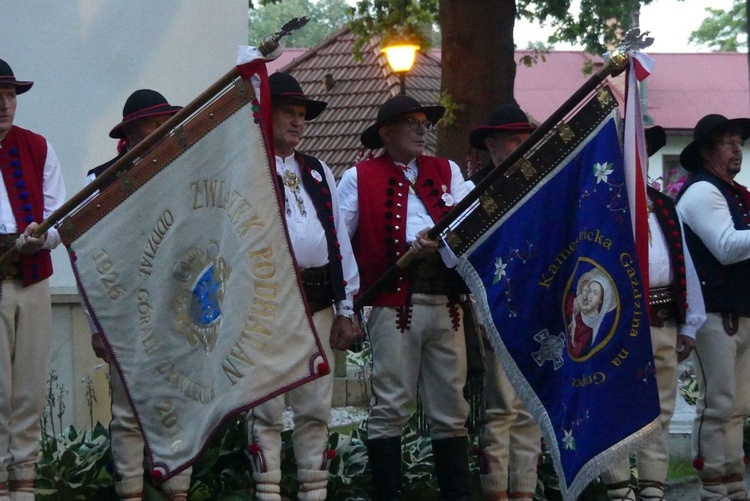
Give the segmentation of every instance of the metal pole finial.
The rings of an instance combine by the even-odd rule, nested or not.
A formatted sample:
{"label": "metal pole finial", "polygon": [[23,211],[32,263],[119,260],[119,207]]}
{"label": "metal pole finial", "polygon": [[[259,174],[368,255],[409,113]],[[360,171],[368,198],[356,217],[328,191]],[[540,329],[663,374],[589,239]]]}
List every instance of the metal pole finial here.
{"label": "metal pole finial", "polygon": [[310,20],[305,16],[301,17],[295,17],[283,25],[281,29],[272,35],[263,39],[263,40],[259,45],[258,49],[264,57],[270,54],[279,47],[279,43],[282,38],[291,34],[298,29],[304,26]]}

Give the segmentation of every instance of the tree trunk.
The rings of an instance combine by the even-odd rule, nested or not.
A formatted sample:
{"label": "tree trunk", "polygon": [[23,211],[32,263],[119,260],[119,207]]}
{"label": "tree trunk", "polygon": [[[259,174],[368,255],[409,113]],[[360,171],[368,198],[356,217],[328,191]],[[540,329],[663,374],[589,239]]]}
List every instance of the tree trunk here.
{"label": "tree trunk", "polygon": [[452,124],[442,125],[438,131],[438,154],[453,160],[465,169],[466,155],[469,150],[468,135],[473,128],[486,123],[493,108],[499,104],[515,102],[513,89],[516,71],[513,34],[516,15],[515,0],[440,0],[440,18],[442,38],[442,75],[441,92],[450,94],[455,107],[455,119]]}
{"label": "tree trunk", "polygon": [[[746,33],[748,37],[747,40],[748,48],[749,48],[747,56],[748,60],[749,76],[749,83],[750,81],[750,0],[746,0],[745,4],[746,10]],[[750,100],[750,96],[749,97]]]}

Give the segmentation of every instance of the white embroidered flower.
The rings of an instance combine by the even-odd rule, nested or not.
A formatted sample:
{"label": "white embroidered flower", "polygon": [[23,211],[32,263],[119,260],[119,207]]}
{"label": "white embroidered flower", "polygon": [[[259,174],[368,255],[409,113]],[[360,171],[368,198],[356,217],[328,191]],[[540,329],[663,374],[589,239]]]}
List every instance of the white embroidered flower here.
{"label": "white embroidered flower", "polygon": [[564,449],[576,450],[575,439],[572,435],[572,428],[570,431],[564,430],[564,437],[562,440],[564,447]]}
{"label": "white embroidered flower", "polygon": [[597,183],[603,182],[607,183],[607,176],[613,173],[613,163],[596,163],[593,168],[595,177],[597,178]]}
{"label": "white embroidered flower", "polygon": [[507,264],[502,262],[502,258],[498,257],[495,263],[495,271],[493,284],[500,282],[501,278],[506,276],[506,270]]}

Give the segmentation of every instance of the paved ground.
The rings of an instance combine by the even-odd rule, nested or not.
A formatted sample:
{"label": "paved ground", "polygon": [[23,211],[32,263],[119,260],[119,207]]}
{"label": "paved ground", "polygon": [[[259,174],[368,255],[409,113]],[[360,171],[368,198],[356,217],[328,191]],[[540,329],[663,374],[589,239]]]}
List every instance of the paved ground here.
{"label": "paved ground", "polygon": [[686,477],[688,478],[668,482],[665,491],[665,496],[668,501],[700,501],[698,481],[697,477]]}
{"label": "paved ground", "polygon": [[[668,501],[699,501],[699,485],[697,477],[687,477],[687,478],[674,481],[668,482],[665,491],[665,496]],[[745,474],[745,483],[750,486],[750,469],[746,469]]]}

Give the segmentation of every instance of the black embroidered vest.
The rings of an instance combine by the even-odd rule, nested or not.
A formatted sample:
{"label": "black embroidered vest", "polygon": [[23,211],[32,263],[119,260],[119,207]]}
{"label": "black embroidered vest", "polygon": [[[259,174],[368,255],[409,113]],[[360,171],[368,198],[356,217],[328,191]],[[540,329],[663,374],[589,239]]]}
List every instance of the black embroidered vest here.
{"label": "black embroidered vest", "polygon": [[324,230],[328,247],[328,265],[334,292],[334,298],[338,301],[346,298],[345,288],[346,282],[343,275],[342,257],[340,250],[333,211],[331,189],[328,185],[325,172],[321,163],[317,158],[300,152],[295,152],[295,158],[299,164],[303,186],[312,200],[316,210],[318,218]]}
{"label": "black embroidered vest", "polygon": [[[707,312],[734,312],[750,316],[750,260],[723,266],[713,255],[701,240],[688,225],[684,224],[686,241],[696,268],[700,282]],[[719,190],[725,199],[736,230],[750,230],[750,215],[747,204],[740,189],[722,181],[702,168],[692,176],[681,189],[680,196],[692,185],[700,181],[709,182]]]}
{"label": "black embroidered vest", "polygon": [[686,273],[682,239],[682,233],[674,203],[670,197],[648,186],[648,194],[654,204],[654,213],[665,238],[667,245],[674,278],[674,283],[678,308],[678,325],[684,325],[686,317],[687,299]]}

